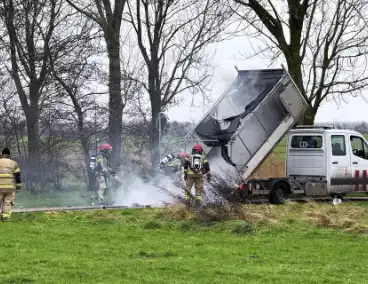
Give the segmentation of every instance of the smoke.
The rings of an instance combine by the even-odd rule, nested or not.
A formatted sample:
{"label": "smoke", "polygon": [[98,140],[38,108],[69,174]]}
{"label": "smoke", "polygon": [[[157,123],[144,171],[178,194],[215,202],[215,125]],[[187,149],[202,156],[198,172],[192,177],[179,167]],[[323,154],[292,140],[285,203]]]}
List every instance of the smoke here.
{"label": "smoke", "polygon": [[210,164],[211,171],[217,174],[217,175],[223,179],[227,179],[226,178],[229,174],[232,175],[237,174],[237,172],[235,168],[231,165],[226,162],[221,155],[221,148],[219,147],[213,147],[207,156],[208,159]]}
{"label": "smoke", "polygon": [[178,187],[174,185],[172,180],[168,177],[161,175],[157,178],[144,179],[134,173],[128,173],[130,174],[121,177],[121,184],[116,193],[114,205],[123,206],[148,205],[152,207],[161,207],[172,203],[176,201],[169,193],[176,195],[182,195],[182,190]]}
{"label": "smoke", "polygon": [[235,79],[237,74],[236,73],[235,69],[232,68],[232,69],[221,67],[223,66],[220,66],[216,68],[215,73],[214,80],[215,78],[216,83],[218,83],[222,84],[227,87],[228,86],[229,86],[234,79]]}
{"label": "smoke", "polygon": [[[230,122],[221,121],[225,118],[240,114],[244,112],[246,107],[260,95],[265,85],[260,75],[259,71],[254,71],[249,70],[249,72],[240,73],[215,105],[215,107],[209,115],[209,116],[217,119],[220,126],[221,130],[225,130],[230,126]],[[206,150],[207,157],[210,163],[211,170],[217,174],[222,178],[224,178],[230,174],[233,175],[237,173],[236,169],[225,161],[222,156],[220,147],[209,147]],[[242,160],[249,159],[249,154],[242,142],[233,141],[232,147],[229,150],[229,154],[232,160],[236,163],[242,164]],[[210,118],[205,118],[197,128],[198,129],[206,129],[206,133],[210,133],[217,130],[210,130]],[[223,81],[230,81],[230,76],[224,75]],[[248,116],[242,119],[241,124],[238,129],[239,130]],[[204,140],[202,144],[206,144]]]}
{"label": "smoke", "polygon": [[[174,198],[165,191],[168,191],[174,195],[178,195],[182,194],[182,190],[178,187],[174,185],[172,180],[168,177],[162,176],[156,179],[152,178],[142,178],[142,174],[132,173],[128,168],[124,173],[120,175],[122,182],[116,193],[115,201],[115,205],[126,206],[134,206],[135,204],[144,205],[149,205],[153,207],[165,206],[165,204],[175,202]],[[216,117],[220,120],[244,112],[246,106],[252,102],[261,92],[263,86],[259,81],[259,72],[250,72],[239,76],[235,79],[233,87],[228,90],[222,99],[217,103],[215,108],[210,115]],[[226,163],[222,157],[220,148],[210,148],[207,154],[212,171],[216,173],[223,179],[230,174],[237,174],[236,169],[230,165]],[[229,76],[230,72],[225,72],[221,68],[220,72],[223,76],[222,81],[227,82],[233,81],[233,76]],[[229,154],[234,157],[243,154],[238,151]],[[222,128],[227,128],[228,125],[222,125]]]}

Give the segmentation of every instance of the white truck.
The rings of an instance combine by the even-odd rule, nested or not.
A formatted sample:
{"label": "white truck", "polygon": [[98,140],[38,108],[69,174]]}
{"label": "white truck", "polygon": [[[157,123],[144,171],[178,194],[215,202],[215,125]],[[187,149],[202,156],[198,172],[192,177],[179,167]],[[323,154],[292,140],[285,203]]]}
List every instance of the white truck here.
{"label": "white truck", "polygon": [[[343,196],[347,193],[367,191],[368,147],[366,139],[359,132],[348,130],[340,130],[327,126],[296,126],[300,118],[308,108],[308,104],[294,83],[291,77],[284,67],[280,69],[254,70],[239,71],[236,79],[227,91],[220,98],[205,116],[186,137],[188,153],[193,143],[201,143],[211,165],[211,170],[222,177],[234,173],[240,177],[243,182],[239,187],[243,197],[267,196],[271,203],[281,203],[287,198],[293,195],[316,197],[329,196]],[[286,176],[282,178],[278,177],[272,177],[265,179],[249,179],[276,146],[287,135],[285,170]]]}

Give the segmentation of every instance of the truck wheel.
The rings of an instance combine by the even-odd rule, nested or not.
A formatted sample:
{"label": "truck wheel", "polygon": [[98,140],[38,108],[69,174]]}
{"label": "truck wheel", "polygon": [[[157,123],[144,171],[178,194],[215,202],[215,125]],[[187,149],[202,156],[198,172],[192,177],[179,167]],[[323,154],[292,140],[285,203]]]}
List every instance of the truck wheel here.
{"label": "truck wheel", "polygon": [[285,200],[289,197],[290,190],[289,189],[289,185],[283,182],[279,182],[275,184],[271,190],[270,197],[270,203],[273,204],[283,204]]}

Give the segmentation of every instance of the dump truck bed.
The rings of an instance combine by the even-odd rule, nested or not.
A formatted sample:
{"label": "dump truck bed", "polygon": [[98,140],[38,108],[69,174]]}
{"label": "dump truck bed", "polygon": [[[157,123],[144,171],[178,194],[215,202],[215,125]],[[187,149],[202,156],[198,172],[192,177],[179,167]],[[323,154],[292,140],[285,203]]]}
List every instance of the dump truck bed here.
{"label": "dump truck bed", "polygon": [[239,174],[245,180],[255,171],[278,143],[298,121],[308,108],[308,104],[297,88],[288,72],[284,69],[240,70],[235,80],[228,89],[219,99],[208,112],[186,137],[188,144],[201,143],[208,158],[213,171],[223,177],[234,174]]}

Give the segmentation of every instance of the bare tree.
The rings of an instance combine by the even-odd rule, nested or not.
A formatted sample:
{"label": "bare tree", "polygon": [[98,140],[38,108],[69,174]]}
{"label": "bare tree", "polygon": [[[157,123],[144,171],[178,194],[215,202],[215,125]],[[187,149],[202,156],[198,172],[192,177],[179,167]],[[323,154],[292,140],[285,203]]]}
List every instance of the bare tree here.
{"label": "bare tree", "polygon": [[[95,177],[89,168],[91,143],[91,135],[98,136],[90,129],[102,127],[100,121],[102,117],[95,118],[97,108],[101,109],[96,102],[96,96],[105,94],[102,92],[96,92],[93,87],[93,82],[98,80],[102,77],[106,77],[102,70],[100,70],[95,62],[91,62],[92,56],[98,55],[100,51],[96,48],[97,42],[91,36],[92,26],[89,25],[90,21],[89,19],[79,33],[79,39],[65,44],[65,48],[64,52],[68,54],[68,58],[61,61],[54,61],[50,57],[50,64],[54,78],[56,79],[59,91],[56,103],[65,105],[74,112],[69,115],[75,123],[77,131],[78,138],[81,144],[89,183],[89,189],[93,191],[95,184]],[[124,107],[140,87],[137,82],[130,79],[132,75],[129,70],[123,70],[122,84],[124,92],[122,100]],[[76,23],[73,25],[75,29],[83,23],[84,19],[76,19]],[[96,124],[91,127],[91,122]],[[130,68],[135,65],[129,64]],[[132,63],[129,59],[127,63]]]}
{"label": "bare tree", "polygon": [[2,40],[6,51],[9,55],[11,64],[8,66],[7,62],[3,62],[14,81],[20,101],[26,117],[28,136],[28,155],[33,158],[37,157],[39,134],[39,127],[38,123],[40,112],[40,98],[45,89],[49,73],[48,58],[44,53],[45,48],[52,42],[52,37],[59,20],[60,11],[62,7],[62,3],[58,0],[31,1],[23,0],[1,0],[2,8],[0,12],[0,17],[5,28],[7,39],[3,35]]}
{"label": "bare tree", "polygon": [[200,92],[204,93],[204,89],[208,84],[211,67],[209,57],[205,50],[208,45],[221,39],[221,33],[225,29],[231,14],[230,10],[219,0],[207,0],[203,1],[191,0],[174,1],[174,0],[162,1],[135,0],[128,3],[128,11],[125,20],[132,27],[137,39],[137,44],[146,65],[147,73],[146,79],[142,83],[149,95],[151,107],[151,126],[152,167],[157,168],[160,154],[158,150],[159,137],[156,122],[160,112],[164,111],[172,104],[177,102],[177,95],[186,91],[190,91],[198,96]]}
{"label": "bare tree", "polygon": [[[328,1],[324,0],[280,1],[231,0],[230,4],[245,23],[249,24],[248,35],[262,39],[265,47],[258,51],[257,55],[270,51],[274,60],[282,55],[286,61],[290,74],[310,106],[309,110],[300,122],[306,124],[313,124],[316,113],[322,102],[330,95],[334,97],[338,96],[343,99],[344,94],[357,95],[368,84],[368,78],[366,71],[368,48],[368,28],[366,20],[368,20],[368,2],[361,0],[338,0]],[[236,2],[239,6],[233,7]]]}
{"label": "bare tree", "polygon": [[124,133],[124,146],[128,157],[128,153],[132,153],[138,156],[142,157],[150,163],[150,142],[151,124],[149,115],[150,111],[149,106],[149,102],[145,98],[143,92],[136,96],[131,100],[127,106],[125,113],[124,125],[123,129]]}
{"label": "bare tree", "polygon": [[69,23],[76,29],[80,27],[74,39],[64,43],[64,49],[58,51],[68,54],[68,57],[61,60],[54,60],[52,56],[53,52],[48,50],[52,74],[56,81],[55,84],[58,91],[54,103],[66,107],[64,113],[66,116],[66,120],[71,120],[71,124],[76,126],[76,135],[80,142],[84,159],[84,164],[87,173],[89,188],[91,190],[95,190],[95,186],[96,180],[89,166],[90,160],[91,137],[94,133],[90,128],[88,117],[91,117],[93,112],[97,111],[95,96],[104,94],[104,92],[97,92],[92,90],[89,86],[93,83],[102,72],[94,62],[90,62],[91,57],[98,54],[98,50],[92,32],[92,27],[89,22],[79,16],[74,18],[74,23]]}
{"label": "bare tree", "polygon": [[[3,147],[9,147],[15,157],[21,158],[26,157],[27,152],[24,138],[25,130],[25,120],[23,112],[20,111],[21,107],[19,101],[15,93],[10,90],[4,86],[2,86],[2,95],[0,99],[1,110],[0,117],[1,115],[0,124],[0,133],[3,138],[1,142]],[[10,82],[9,87],[15,87]]]}
{"label": "bare tree", "polygon": [[121,78],[120,55],[120,31],[123,11],[127,0],[96,0],[92,1],[78,0],[66,0],[73,8],[87,17],[93,20],[99,27],[102,30],[106,45],[106,49],[108,54],[109,64],[109,139],[114,149],[113,164],[116,168],[120,162],[121,148],[122,120],[122,115],[124,106],[121,94]]}

